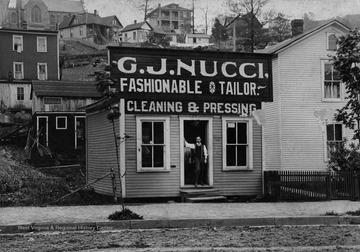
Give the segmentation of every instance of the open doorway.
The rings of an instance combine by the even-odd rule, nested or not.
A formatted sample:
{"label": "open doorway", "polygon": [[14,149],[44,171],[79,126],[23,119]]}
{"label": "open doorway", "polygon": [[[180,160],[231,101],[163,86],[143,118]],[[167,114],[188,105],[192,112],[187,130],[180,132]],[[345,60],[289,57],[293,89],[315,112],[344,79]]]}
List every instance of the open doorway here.
{"label": "open doorway", "polygon": [[[208,126],[209,122],[206,120],[183,120],[183,135],[185,140],[189,143],[196,144],[196,138],[199,137],[201,138],[201,142],[208,148]],[[189,148],[184,147],[184,167],[183,171],[184,173],[184,186],[194,185],[196,183],[195,178],[194,150]],[[209,163],[205,164],[201,173],[200,176],[203,176],[203,181],[205,186],[210,185],[209,172]]]}

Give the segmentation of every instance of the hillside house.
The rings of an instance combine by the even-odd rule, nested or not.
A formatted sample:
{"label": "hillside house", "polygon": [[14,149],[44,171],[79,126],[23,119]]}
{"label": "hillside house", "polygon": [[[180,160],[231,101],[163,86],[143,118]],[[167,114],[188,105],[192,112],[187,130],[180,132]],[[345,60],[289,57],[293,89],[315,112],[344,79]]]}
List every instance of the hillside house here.
{"label": "hillside house", "polygon": [[58,45],[57,32],[51,31],[33,30],[9,29],[3,28],[0,31],[0,102],[2,111],[17,112],[24,110],[31,113],[31,84],[32,80],[58,80],[59,73],[58,52],[59,52]]}
{"label": "hillside house", "polygon": [[123,27],[122,25],[116,16],[112,16],[101,18],[95,10],[94,13],[88,13],[76,14],[65,20],[60,24],[59,29],[61,39],[79,39],[90,42],[98,44],[117,44],[119,40],[119,32]]}
{"label": "hillside house", "polygon": [[331,57],[337,48],[336,37],[348,33],[350,29],[335,19],[304,33],[302,20],[292,20],[293,37],[266,49],[260,52],[273,53],[273,63],[274,103],[264,103],[263,107],[266,123],[263,127],[265,165],[267,170],[317,170],[324,171],[327,167],[329,144],[342,141],[346,138],[351,140],[353,132],[334,120],[335,111],[345,105],[345,86],[340,82],[338,73],[332,65]]}
{"label": "hillside house", "polygon": [[192,15],[193,11],[179,6],[179,4],[172,3],[161,7],[161,4],[158,4],[158,7],[151,11],[148,15],[148,21],[151,26],[160,28],[166,32],[170,34],[174,32],[174,30],[183,30],[187,33],[191,33],[192,21]]}
{"label": "hillside house", "polygon": [[137,43],[145,42],[148,40],[148,36],[151,30],[152,32],[153,30],[152,26],[149,23],[145,21],[143,22],[139,22],[139,23],[135,20],[133,24],[128,25],[121,30],[122,42]]}

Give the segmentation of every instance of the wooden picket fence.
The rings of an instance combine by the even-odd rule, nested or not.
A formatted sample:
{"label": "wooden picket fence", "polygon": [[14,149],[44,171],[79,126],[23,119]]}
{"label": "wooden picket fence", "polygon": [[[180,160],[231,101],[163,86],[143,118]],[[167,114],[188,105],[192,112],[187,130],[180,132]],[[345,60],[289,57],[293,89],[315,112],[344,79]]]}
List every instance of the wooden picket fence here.
{"label": "wooden picket fence", "polygon": [[266,199],[280,201],[313,200],[325,200],[358,199],[360,194],[359,181],[359,173],[351,171],[349,172],[337,172],[315,171],[264,171],[264,192]]}

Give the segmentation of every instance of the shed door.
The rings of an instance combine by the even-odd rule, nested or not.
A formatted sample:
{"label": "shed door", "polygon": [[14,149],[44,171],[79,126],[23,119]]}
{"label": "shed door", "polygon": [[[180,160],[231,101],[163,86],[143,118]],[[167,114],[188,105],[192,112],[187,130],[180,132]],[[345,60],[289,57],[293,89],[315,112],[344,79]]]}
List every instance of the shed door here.
{"label": "shed door", "polygon": [[48,146],[48,117],[44,116],[42,117],[38,117],[37,120],[38,120],[37,125],[37,136],[38,142],[37,140],[37,145]]}

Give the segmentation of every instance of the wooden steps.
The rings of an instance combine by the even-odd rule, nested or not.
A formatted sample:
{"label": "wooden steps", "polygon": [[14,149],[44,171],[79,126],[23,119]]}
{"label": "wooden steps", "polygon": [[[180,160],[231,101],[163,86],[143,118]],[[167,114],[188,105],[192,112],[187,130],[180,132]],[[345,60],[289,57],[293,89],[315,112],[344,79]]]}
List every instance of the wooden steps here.
{"label": "wooden steps", "polygon": [[181,200],[183,202],[215,202],[213,201],[220,202],[227,202],[227,198],[224,196],[220,195],[220,191],[215,189],[199,188],[195,188],[197,189],[184,189],[180,190]]}

